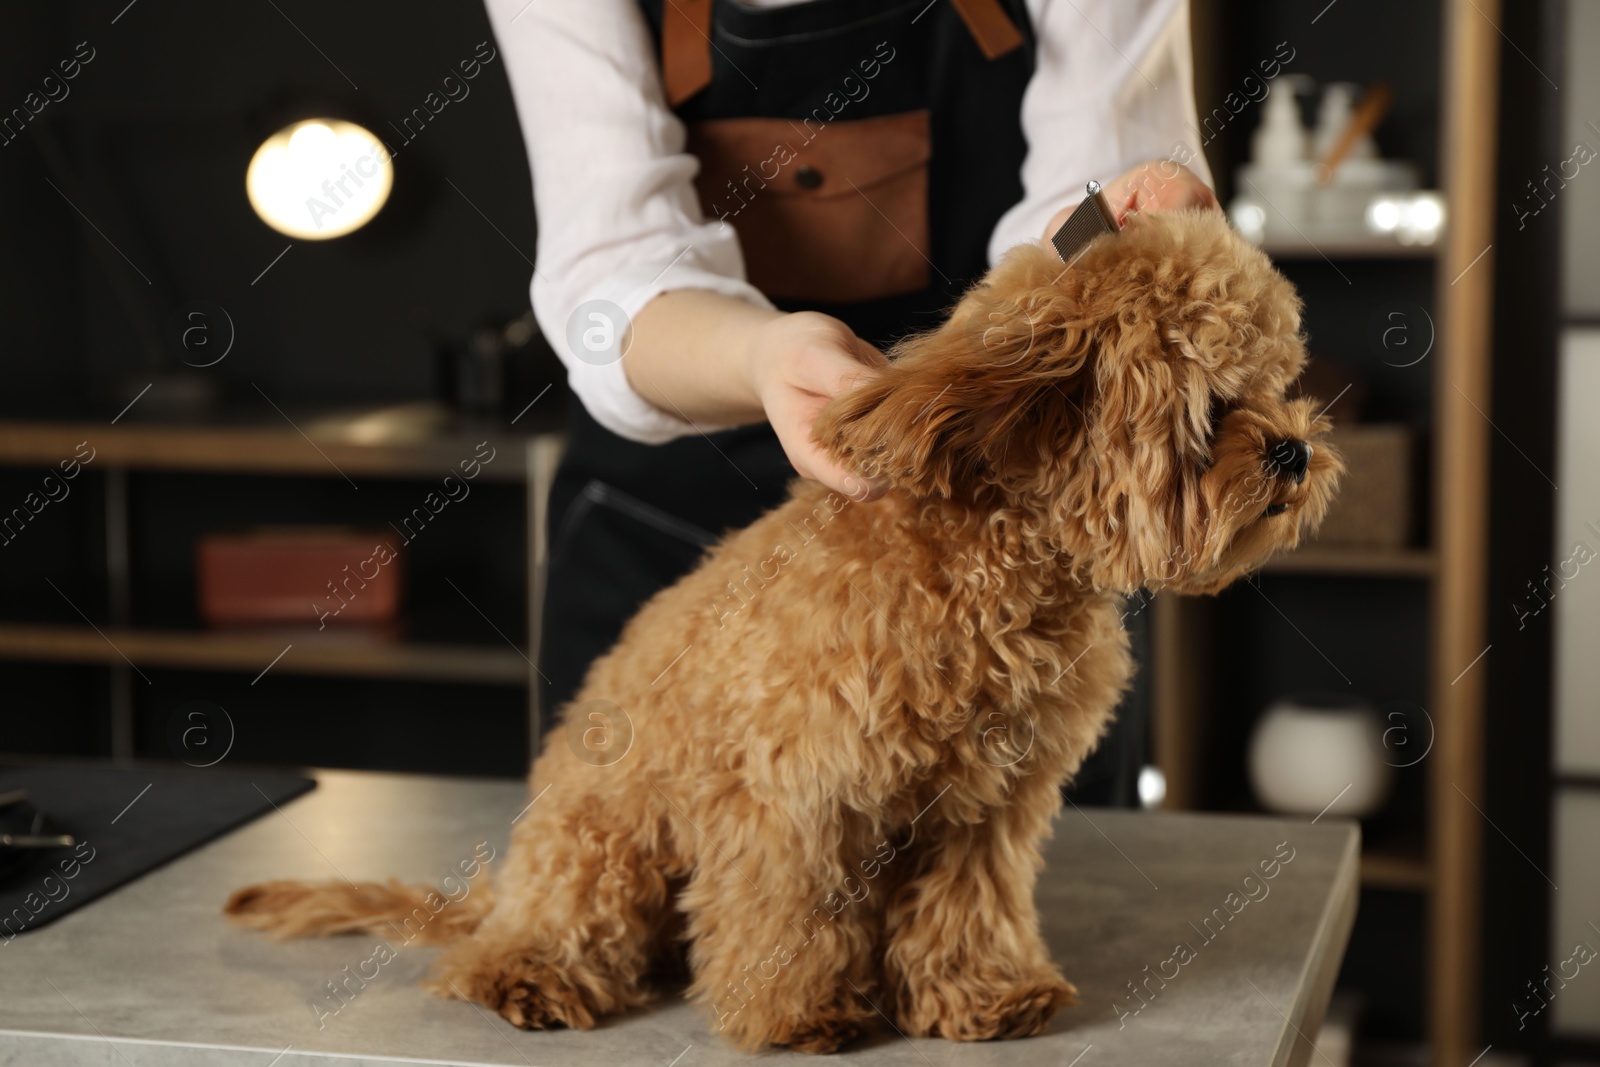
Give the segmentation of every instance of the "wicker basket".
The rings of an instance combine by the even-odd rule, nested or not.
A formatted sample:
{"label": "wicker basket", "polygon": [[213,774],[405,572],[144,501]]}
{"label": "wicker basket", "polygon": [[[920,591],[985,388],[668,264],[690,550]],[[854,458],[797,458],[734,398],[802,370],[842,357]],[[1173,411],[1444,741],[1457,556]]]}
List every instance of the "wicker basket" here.
{"label": "wicker basket", "polygon": [[1392,548],[1404,547],[1410,543],[1415,491],[1415,446],[1412,428],[1402,424],[1347,425],[1332,431],[1331,440],[1343,457],[1347,468],[1337,497],[1332,504],[1316,538],[1318,544]]}

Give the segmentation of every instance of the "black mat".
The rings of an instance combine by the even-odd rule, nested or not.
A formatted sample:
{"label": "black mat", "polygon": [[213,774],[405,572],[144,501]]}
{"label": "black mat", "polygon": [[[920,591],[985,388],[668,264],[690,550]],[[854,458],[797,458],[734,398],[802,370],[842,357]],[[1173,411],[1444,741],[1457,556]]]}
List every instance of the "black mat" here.
{"label": "black mat", "polygon": [[[89,902],[310,790],[316,782],[298,775],[141,767],[127,768],[56,766],[0,769],[0,794],[20,789],[28,791],[27,803],[47,815],[46,832],[72,834],[77,847],[33,851],[28,856],[0,847],[6,861],[0,869],[0,941],[45,926]],[[0,809],[0,832],[29,832],[22,804]]]}

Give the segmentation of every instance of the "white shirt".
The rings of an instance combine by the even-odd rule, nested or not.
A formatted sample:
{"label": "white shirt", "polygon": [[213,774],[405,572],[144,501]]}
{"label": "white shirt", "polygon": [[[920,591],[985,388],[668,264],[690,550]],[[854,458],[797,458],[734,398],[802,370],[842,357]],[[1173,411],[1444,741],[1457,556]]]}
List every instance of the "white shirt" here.
{"label": "white shirt", "polygon": [[[567,368],[570,387],[597,422],[626,439],[657,444],[697,431],[691,424],[652,405],[631,389],[620,360],[600,367],[577,359],[568,345],[568,319],[586,300],[609,299],[631,317],[657,294],[684,287],[709,290],[772,306],[747,280],[735,229],[704,218],[692,182],[699,162],[685,150],[686,128],[666,104],[655,46],[636,0],[485,0],[506,65],[531,165],[538,230],[532,304],[539,326]],[[1027,0],[1037,44],[1035,71],[1021,102],[1021,125],[1029,147],[1022,169],[1023,198],[1000,218],[987,247],[991,264],[1016,244],[1038,239],[1054,212],[1081,199],[1086,180],[1108,180],[1145,159],[1180,157],[1209,182],[1197,135],[1187,0]],[[742,0],[753,7],[776,7],[806,0]]]}

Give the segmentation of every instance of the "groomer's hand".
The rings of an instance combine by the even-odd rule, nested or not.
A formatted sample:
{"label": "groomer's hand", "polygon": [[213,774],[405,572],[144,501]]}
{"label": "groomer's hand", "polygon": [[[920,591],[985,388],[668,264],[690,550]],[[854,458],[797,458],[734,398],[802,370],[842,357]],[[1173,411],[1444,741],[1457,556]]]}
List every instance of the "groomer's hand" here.
{"label": "groomer's hand", "polygon": [[[1194,208],[1218,209],[1219,205],[1213,190],[1188,168],[1171,160],[1151,160],[1137,165],[1104,185],[1103,192],[1120,222],[1124,222],[1130,213],[1167,211]],[[1047,226],[1044,237],[1047,242],[1078,206],[1078,201],[1059,210]]]}
{"label": "groomer's hand", "polygon": [[885,487],[881,482],[869,481],[839,465],[811,440],[812,425],[823,407],[836,396],[875,378],[888,361],[876,348],[860,338],[841,320],[817,312],[796,312],[772,318],[752,336],[746,357],[752,385],[795,471],[859,501],[881,497]]}
{"label": "groomer's hand", "polygon": [[873,499],[885,489],[836,464],[811,438],[813,423],[827,402],[850,387],[874,379],[888,360],[838,319],[815,312],[785,313],[732,295],[691,288],[662,292],[632,316],[632,340],[621,361],[628,383],[653,406],[692,425],[737,426],[769,421],[797,472],[858,500]]}

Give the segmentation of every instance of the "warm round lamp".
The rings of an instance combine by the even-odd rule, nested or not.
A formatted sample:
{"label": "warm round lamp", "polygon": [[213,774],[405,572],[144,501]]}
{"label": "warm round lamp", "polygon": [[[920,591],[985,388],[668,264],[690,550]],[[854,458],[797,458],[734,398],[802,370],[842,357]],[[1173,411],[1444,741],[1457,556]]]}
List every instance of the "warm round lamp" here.
{"label": "warm round lamp", "polygon": [[359,125],[339,119],[319,118],[295,123],[270,135],[254,153],[246,175],[246,192],[256,213],[270,226],[289,237],[321,241],[350,233],[369,221],[387,201],[393,182],[393,168],[389,152],[376,136]]}

